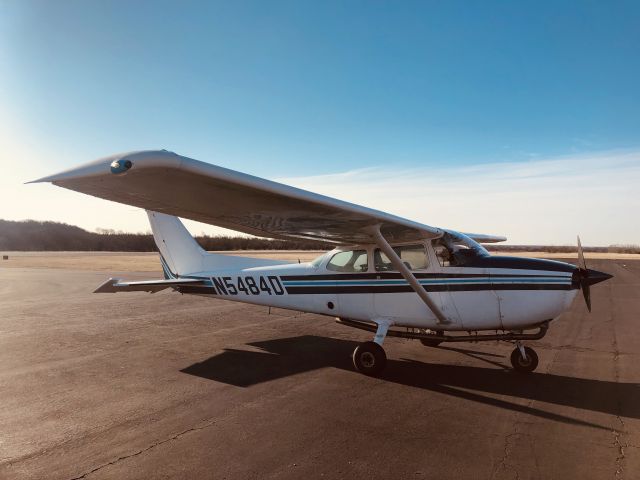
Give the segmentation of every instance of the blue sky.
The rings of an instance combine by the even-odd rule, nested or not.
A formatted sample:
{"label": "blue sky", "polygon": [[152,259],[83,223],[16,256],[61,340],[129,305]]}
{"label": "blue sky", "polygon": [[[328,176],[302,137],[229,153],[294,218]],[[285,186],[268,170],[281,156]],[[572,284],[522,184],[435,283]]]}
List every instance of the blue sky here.
{"label": "blue sky", "polygon": [[[64,0],[55,2],[0,2],[0,100],[2,104],[2,162],[21,163],[21,172],[45,175],[113,152],[161,147],[198,159],[269,178],[311,177],[374,167],[395,170],[459,168],[477,165],[522,162],[640,150],[640,2],[274,2],[93,2]],[[0,217],[52,217],[44,211],[11,210],[0,208]],[[634,231],[611,239],[633,241]]]}

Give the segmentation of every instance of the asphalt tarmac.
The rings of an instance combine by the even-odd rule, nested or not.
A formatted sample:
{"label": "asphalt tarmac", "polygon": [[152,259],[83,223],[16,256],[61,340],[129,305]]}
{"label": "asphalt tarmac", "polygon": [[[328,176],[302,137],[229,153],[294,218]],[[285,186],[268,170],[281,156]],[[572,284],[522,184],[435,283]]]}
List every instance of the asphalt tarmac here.
{"label": "asphalt tarmac", "polygon": [[[384,343],[390,361],[382,378],[368,378],[354,371],[349,357],[357,343],[371,338],[368,333],[335,324],[333,318],[253,306],[168,292],[96,295],[90,292],[105,279],[105,272],[0,267],[0,478],[95,479],[119,478],[264,479],[273,478],[432,479],[640,479],[640,261],[629,260],[591,260],[589,266],[615,275],[613,279],[592,288],[593,314],[589,314],[580,296],[571,311],[553,322],[547,337],[531,344],[541,357],[538,370],[529,376],[513,373],[508,362],[512,345],[494,343],[425,347],[416,341],[390,338]],[[149,272],[128,278],[149,277]]]}

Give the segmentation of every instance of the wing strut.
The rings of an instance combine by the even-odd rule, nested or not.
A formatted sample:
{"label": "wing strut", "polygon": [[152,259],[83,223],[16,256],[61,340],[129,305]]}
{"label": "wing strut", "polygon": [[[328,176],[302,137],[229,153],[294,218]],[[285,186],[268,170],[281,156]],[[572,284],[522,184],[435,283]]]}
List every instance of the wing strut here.
{"label": "wing strut", "polygon": [[393,265],[410,285],[435,316],[438,324],[442,325],[450,323],[435,303],[410,270],[402,261],[384,237],[380,231],[380,225],[375,225],[368,230],[373,236],[376,243],[389,259]]}

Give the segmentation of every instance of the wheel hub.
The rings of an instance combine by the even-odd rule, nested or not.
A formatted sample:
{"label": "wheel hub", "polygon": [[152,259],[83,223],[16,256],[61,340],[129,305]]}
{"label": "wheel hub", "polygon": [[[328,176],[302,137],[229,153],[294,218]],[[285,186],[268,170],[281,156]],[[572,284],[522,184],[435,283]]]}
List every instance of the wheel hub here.
{"label": "wheel hub", "polygon": [[531,359],[527,357],[526,359],[521,356],[520,356],[519,360],[519,364],[524,367],[525,367],[529,366],[532,362],[532,360]]}
{"label": "wheel hub", "polygon": [[370,352],[363,352],[361,355],[360,359],[363,366],[367,368],[372,368],[375,364],[375,356]]}

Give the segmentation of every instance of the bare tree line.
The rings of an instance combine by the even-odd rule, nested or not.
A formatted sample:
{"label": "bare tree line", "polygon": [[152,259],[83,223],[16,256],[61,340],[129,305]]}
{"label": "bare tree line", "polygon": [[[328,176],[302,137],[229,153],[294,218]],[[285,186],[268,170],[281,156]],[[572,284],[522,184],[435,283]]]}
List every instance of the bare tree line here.
{"label": "bare tree line", "polygon": [[[24,221],[16,221],[0,220],[0,250],[7,251],[135,251],[144,252],[157,250],[152,235],[148,233],[127,233],[104,229],[100,229],[96,232],[89,232],[79,227],[57,222],[28,220]],[[214,251],[225,250],[325,250],[331,248],[330,245],[320,242],[301,240],[274,240],[251,237],[211,236],[201,235],[194,238],[206,250]]]}
{"label": "bare tree line", "polygon": [[[28,220],[24,221],[16,221],[0,220],[0,250],[7,251],[132,251],[137,252],[156,251],[155,241],[150,233],[128,233],[99,228],[97,232],[89,232],[79,227],[57,222]],[[274,240],[251,237],[211,236],[201,235],[194,238],[207,251],[235,250],[326,250],[332,248],[331,244],[307,240]],[[571,253],[577,250],[576,246],[506,245],[486,245],[490,251],[539,251],[565,253]],[[640,253],[640,245],[612,245],[608,247],[584,247],[587,252]]]}

